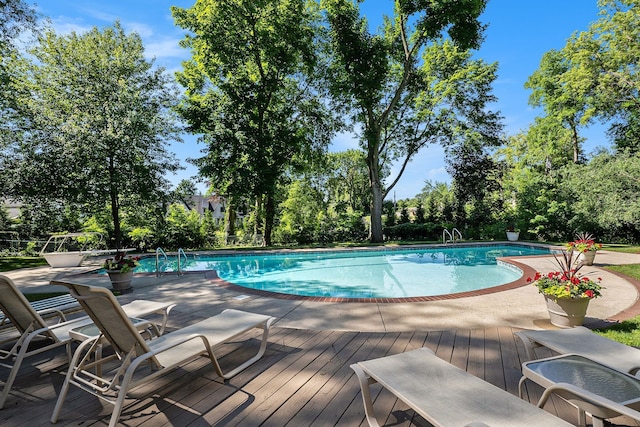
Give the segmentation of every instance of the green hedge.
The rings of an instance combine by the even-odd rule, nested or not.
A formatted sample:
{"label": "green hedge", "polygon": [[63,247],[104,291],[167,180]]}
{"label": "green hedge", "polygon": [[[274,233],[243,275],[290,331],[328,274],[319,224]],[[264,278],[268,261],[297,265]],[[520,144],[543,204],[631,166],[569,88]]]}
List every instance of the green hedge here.
{"label": "green hedge", "polygon": [[383,231],[386,240],[436,240],[440,239],[443,228],[442,226],[431,223],[420,224],[414,223],[405,223],[393,226],[385,227]]}

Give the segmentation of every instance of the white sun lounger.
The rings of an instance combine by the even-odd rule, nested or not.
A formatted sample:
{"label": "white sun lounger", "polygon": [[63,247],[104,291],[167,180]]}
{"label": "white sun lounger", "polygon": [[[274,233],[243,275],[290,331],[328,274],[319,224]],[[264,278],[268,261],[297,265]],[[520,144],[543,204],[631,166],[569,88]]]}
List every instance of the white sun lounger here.
{"label": "white sun lounger", "polygon": [[[87,316],[77,318],[52,325],[48,324],[27,300],[10,278],[0,274],[0,307],[18,334],[10,333],[0,341],[1,345],[11,345],[8,349],[0,349],[0,365],[9,369],[9,374],[0,393],[0,409],[3,407],[22,364],[25,358],[62,346],[66,347],[69,360],[71,360],[71,330],[77,328],[91,324],[92,320]],[[169,312],[176,304],[170,303],[140,300],[136,300],[124,306],[123,309],[127,316],[136,318],[154,314],[162,315],[162,319],[159,325],[153,324],[156,334],[161,334],[165,327]],[[31,344],[42,341],[42,345],[36,346]],[[64,316],[60,313],[60,319],[65,320]]]}
{"label": "white sun lounger", "polygon": [[[111,415],[109,426],[114,427],[117,423],[129,391],[133,388],[199,357],[208,357],[219,376],[228,379],[259,360],[265,352],[270,325],[276,318],[264,315],[229,309],[220,314],[149,341],[145,341],[110,291],[104,288],[69,283],[55,282],[69,288],[72,295],[77,298],[101,332],[96,338],[85,340],[75,352],[63,384],[51,418],[52,424],[57,421],[70,385],[74,385],[115,406]],[[256,354],[229,372],[223,372],[214,353],[217,347],[254,328],[263,329],[261,344]],[[93,360],[97,347],[105,340],[111,345],[115,354]],[[102,368],[104,363],[109,363],[108,376],[94,373],[94,367]]]}
{"label": "white sun lounger", "polygon": [[609,339],[594,333],[587,328],[581,326],[572,328],[559,330],[521,331],[515,333],[524,344],[529,360],[538,359],[535,354],[534,349],[538,347],[543,346],[561,354],[579,354],[599,363],[609,366],[626,373],[637,374],[640,367],[640,350]]}
{"label": "white sun lounger", "polygon": [[377,382],[436,427],[469,426],[481,426],[502,427],[525,426],[531,427],[569,426],[572,425],[535,406],[438,358],[433,352],[425,347],[408,352],[354,364],[350,367],[355,371],[361,387],[367,421],[371,427],[379,427],[374,413],[370,390],[370,384]]}

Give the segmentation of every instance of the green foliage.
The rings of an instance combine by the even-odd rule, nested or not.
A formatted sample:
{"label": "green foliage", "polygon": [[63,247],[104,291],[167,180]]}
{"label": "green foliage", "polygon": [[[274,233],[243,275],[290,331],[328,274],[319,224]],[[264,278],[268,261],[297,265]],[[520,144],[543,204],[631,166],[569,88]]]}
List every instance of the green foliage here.
{"label": "green foliage", "polygon": [[154,234],[152,230],[147,227],[137,227],[130,231],[128,235],[132,243],[139,251],[144,252],[153,247],[153,242]]}
{"label": "green foliage", "polygon": [[219,246],[220,242],[217,237],[217,233],[220,229],[219,225],[215,223],[212,212],[207,210],[204,215],[200,228],[200,232],[202,236],[204,248],[213,248]]}
{"label": "green foliage", "polygon": [[431,223],[418,224],[414,223],[404,223],[393,226],[384,228],[385,240],[396,240],[419,241],[435,241],[439,239],[438,232],[442,233],[442,227]]}
{"label": "green foliage", "polygon": [[403,207],[400,212],[400,217],[398,223],[401,224],[406,224],[411,222],[410,219],[408,209],[405,207]]}
{"label": "green foliage", "polygon": [[425,223],[425,211],[421,202],[417,206],[415,213],[415,219],[414,223],[421,224]]}
{"label": "green foliage", "polygon": [[[21,32],[36,31],[36,13],[32,6],[22,0],[3,0],[0,4],[0,147],[13,143],[17,134],[15,124],[22,120],[16,113],[19,103],[19,97],[20,89],[14,85],[17,75],[17,67],[21,60],[18,48]],[[0,156],[0,171],[4,167]],[[0,189],[2,189],[2,180],[0,180]]]}
{"label": "green foliage", "polygon": [[83,34],[58,35],[52,30],[46,31],[30,51],[30,59],[18,81],[21,89],[19,114],[30,119],[21,124],[21,138],[14,142],[12,155],[5,159],[9,184],[8,195],[25,200],[33,198],[66,206],[81,207],[81,211],[91,213],[100,211],[109,203],[115,247],[120,245],[120,209],[124,206],[158,202],[168,185],[164,175],[177,169],[175,158],[165,150],[169,141],[180,140],[175,116],[171,109],[176,97],[167,74],[145,59],[141,38],[136,34],[126,34],[118,22],[102,30],[95,28]]}
{"label": "green foliage", "polygon": [[166,242],[166,246],[171,248],[195,249],[202,247],[203,239],[200,230],[200,218],[199,213],[193,210],[189,211],[182,205],[170,204],[166,220],[166,226],[164,238]]}
{"label": "green foliage", "polygon": [[184,63],[184,70],[177,74],[179,83],[186,88],[186,95],[178,110],[189,125],[189,131],[202,134],[201,141],[206,144],[205,156],[195,160],[201,174],[214,182],[218,193],[230,197],[265,197],[264,234],[266,242],[270,243],[275,214],[277,183],[289,169],[302,170],[315,161],[328,145],[334,128],[331,113],[320,97],[320,91],[312,87],[317,58],[314,50],[318,15],[310,3],[303,1],[268,0],[257,2],[250,0],[234,0],[226,2],[197,2],[189,9],[173,7],[172,12],[178,25],[191,33],[181,44],[193,52],[192,59]]}
{"label": "green foliage", "polygon": [[[454,144],[473,135],[482,135],[482,139],[495,138],[499,129],[496,115],[485,111],[486,104],[494,99],[489,94],[489,87],[495,76],[496,65],[488,66],[480,61],[473,61],[467,49],[478,47],[483,29],[477,19],[485,6],[484,0],[457,0],[445,3],[435,2],[397,2],[393,18],[387,18],[379,34],[371,34],[366,21],[360,14],[358,3],[347,0],[322,0],[321,5],[326,9],[329,27],[327,52],[329,61],[327,80],[334,101],[348,116],[353,123],[357,123],[362,127],[361,142],[368,165],[372,200],[370,237],[372,242],[382,242],[382,202],[403,173],[405,166],[421,148],[430,143]],[[397,176],[388,178],[389,164],[397,162],[402,166]],[[446,30],[449,36],[448,41],[441,39]],[[384,187],[385,177],[390,184]]]}

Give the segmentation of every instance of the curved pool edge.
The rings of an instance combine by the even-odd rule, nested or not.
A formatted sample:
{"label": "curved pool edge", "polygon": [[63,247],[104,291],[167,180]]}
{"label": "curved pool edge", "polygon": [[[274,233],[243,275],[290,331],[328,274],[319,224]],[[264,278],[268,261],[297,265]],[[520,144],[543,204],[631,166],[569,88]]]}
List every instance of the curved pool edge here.
{"label": "curved pool edge", "polygon": [[[274,292],[246,287],[229,282],[219,277],[215,270],[210,270],[205,273],[205,277],[213,282],[215,286],[235,291],[244,294],[288,300],[319,302],[330,303],[369,303],[382,304],[416,302],[437,301],[457,299],[492,294],[522,287],[531,283],[526,279],[534,276],[536,272],[532,267],[517,261],[512,257],[501,257],[495,259],[521,271],[522,275],[519,279],[505,284],[477,290],[457,293],[428,296],[424,296],[389,298],[357,298],[307,296]],[[519,256],[520,259],[530,257],[551,257],[554,255],[533,255],[529,256]]]}

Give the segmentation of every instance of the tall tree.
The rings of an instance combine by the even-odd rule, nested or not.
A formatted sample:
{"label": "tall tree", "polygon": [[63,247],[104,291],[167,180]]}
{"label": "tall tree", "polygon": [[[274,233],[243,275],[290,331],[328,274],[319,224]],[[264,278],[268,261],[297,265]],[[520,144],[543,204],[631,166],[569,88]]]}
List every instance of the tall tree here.
{"label": "tall tree", "polygon": [[114,245],[118,248],[121,242],[120,219],[121,208],[145,202],[154,202],[167,193],[168,184],[163,175],[178,168],[178,164],[166,148],[167,141],[179,140],[176,118],[171,109],[177,94],[171,87],[169,78],[162,68],[153,68],[153,63],[146,60],[141,39],[136,33],[126,34],[118,22],[100,31],[97,27],[83,34],[56,35],[53,31],[46,31],[31,52],[33,59],[26,70],[22,84],[28,95],[20,97],[21,114],[31,119],[22,139],[16,142],[10,160],[12,179],[12,195],[22,198],[34,197],[81,205],[90,212],[96,212],[109,205],[114,227]]}
{"label": "tall tree", "polygon": [[[610,131],[617,146],[622,150],[638,151],[640,144],[638,140],[638,115],[640,84],[637,61],[640,56],[640,3],[634,0],[599,0],[600,18],[585,31],[574,34],[568,40],[564,48],[560,52],[551,51],[544,56],[541,67],[529,81],[533,90],[532,100],[541,102],[547,114],[556,116],[572,129],[587,125],[596,118],[612,124]],[[574,150],[579,142],[574,131]]]}
{"label": "tall tree", "polygon": [[[583,86],[576,87],[572,83],[575,79],[575,71],[571,66],[570,60],[566,58],[563,52],[552,50],[543,55],[539,69],[534,72],[525,83],[525,88],[533,90],[528,102],[534,107],[543,107],[547,117],[553,120],[546,120],[546,123],[555,123],[569,130],[568,135],[573,155],[573,163],[578,163],[581,159],[581,148],[584,138],[579,137],[579,128],[589,124],[592,120],[593,110],[588,110],[586,100],[582,91]],[[559,141],[551,139],[547,142],[558,145]]]}
{"label": "tall tree", "polygon": [[[17,89],[15,85],[15,68],[20,57],[20,53],[16,41],[21,32],[27,30],[36,30],[36,15],[34,10],[22,0],[5,0],[0,2],[0,151],[14,139],[17,130],[16,122],[20,118],[16,115]],[[5,168],[0,162],[0,170]],[[3,178],[0,182],[6,182]]]}
{"label": "tall tree", "polygon": [[[367,156],[371,194],[371,221],[370,238],[372,242],[382,242],[382,201],[398,181],[407,165],[421,148],[430,143],[452,144],[459,143],[473,133],[483,136],[474,139],[496,140],[499,129],[498,116],[485,111],[486,104],[494,99],[489,93],[489,86],[495,78],[495,66],[472,60],[466,49],[479,47],[482,27],[477,18],[485,7],[486,0],[441,0],[395,1],[394,17],[386,17],[380,34],[372,34],[365,19],[361,17],[357,2],[346,0],[322,0],[328,16],[331,60],[328,77],[334,100],[362,128],[361,145]],[[390,177],[385,188],[384,167],[396,161],[400,164],[398,176]],[[445,32],[449,35],[448,41],[442,38]]]}
{"label": "tall tree", "polygon": [[[234,203],[240,196],[255,197],[259,209],[264,199],[264,241],[270,245],[276,205],[275,195],[278,180],[292,167],[303,167],[315,153],[323,151],[329,143],[332,127],[327,109],[309,80],[316,64],[314,45],[317,15],[312,8],[315,3],[302,0],[198,0],[190,9],[172,8],[176,23],[191,32],[181,44],[192,51],[192,59],[184,63],[184,71],[178,73],[178,80],[186,89],[186,96],[178,110],[189,124],[189,131],[203,135],[199,139],[206,144],[203,157],[194,160],[201,174],[210,179],[216,191],[229,199],[228,213],[234,212]],[[233,221],[227,220],[228,227],[233,226]]]}
{"label": "tall tree", "polygon": [[370,194],[367,180],[368,174],[366,160],[361,150],[348,150],[343,152],[331,153],[328,156],[328,165],[324,172],[329,175],[327,186],[331,192],[331,199],[334,204],[344,204],[355,211],[366,212],[370,205]]}

